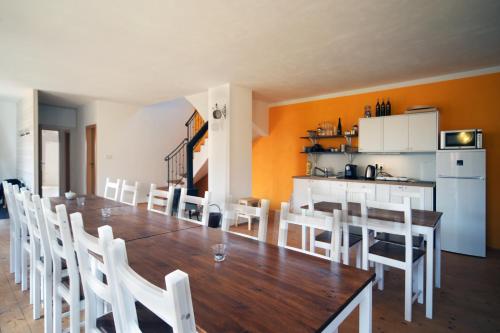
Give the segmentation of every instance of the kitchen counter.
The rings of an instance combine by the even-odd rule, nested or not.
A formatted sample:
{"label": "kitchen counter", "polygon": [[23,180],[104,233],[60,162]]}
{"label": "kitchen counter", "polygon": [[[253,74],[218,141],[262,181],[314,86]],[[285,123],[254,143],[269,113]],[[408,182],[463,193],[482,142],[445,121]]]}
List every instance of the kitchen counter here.
{"label": "kitchen counter", "polygon": [[435,188],[435,182],[429,181],[396,181],[374,180],[368,180],[361,178],[357,179],[335,178],[316,176],[309,176],[301,175],[299,176],[293,176],[293,178],[298,179],[322,180],[332,181],[353,182],[357,182],[377,184],[392,185],[414,186],[423,187],[428,187]]}

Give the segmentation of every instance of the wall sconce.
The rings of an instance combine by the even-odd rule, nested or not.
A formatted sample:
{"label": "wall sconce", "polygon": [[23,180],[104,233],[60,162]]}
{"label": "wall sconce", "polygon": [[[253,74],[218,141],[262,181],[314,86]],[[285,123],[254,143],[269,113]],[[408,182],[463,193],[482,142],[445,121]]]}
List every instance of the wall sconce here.
{"label": "wall sconce", "polygon": [[213,109],[213,118],[216,119],[221,119],[223,115],[224,117],[225,120],[226,118],[226,105],[224,104],[225,105],[221,108],[219,108],[217,103],[216,103],[214,108]]}

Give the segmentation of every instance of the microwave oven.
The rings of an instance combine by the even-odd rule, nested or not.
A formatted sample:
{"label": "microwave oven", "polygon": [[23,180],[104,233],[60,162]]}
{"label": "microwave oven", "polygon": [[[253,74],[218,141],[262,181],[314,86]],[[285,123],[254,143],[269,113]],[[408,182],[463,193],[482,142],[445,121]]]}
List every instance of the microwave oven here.
{"label": "microwave oven", "polygon": [[440,149],[482,149],[483,143],[483,134],[482,129],[467,129],[465,130],[459,130],[441,131],[440,136]]}

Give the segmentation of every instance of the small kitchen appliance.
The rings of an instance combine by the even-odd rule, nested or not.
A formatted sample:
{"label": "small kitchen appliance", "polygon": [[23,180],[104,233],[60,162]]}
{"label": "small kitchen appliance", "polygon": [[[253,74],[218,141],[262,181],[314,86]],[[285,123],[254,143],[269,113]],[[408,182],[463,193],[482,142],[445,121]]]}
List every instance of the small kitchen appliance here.
{"label": "small kitchen appliance", "polygon": [[351,164],[346,164],[345,167],[344,177],[347,179],[357,179],[357,165]]}
{"label": "small kitchen appliance", "polygon": [[440,150],[455,149],[483,149],[483,134],[482,129],[467,129],[465,130],[459,130],[441,131],[440,136]]}
{"label": "small kitchen appliance", "polygon": [[376,174],[376,170],[375,166],[371,165],[368,165],[365,170],[365,179],[370,180],[375,180]]}

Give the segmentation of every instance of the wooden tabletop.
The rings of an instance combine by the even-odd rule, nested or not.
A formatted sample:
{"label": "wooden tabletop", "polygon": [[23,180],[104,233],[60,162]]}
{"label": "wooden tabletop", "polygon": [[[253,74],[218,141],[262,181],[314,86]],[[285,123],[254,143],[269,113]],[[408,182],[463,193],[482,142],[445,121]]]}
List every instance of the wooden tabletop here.
{"label": "wooden tabletop", "polygon": [[92,210],[98,210],[104,208],[123,207],[130,206],[120,202],[93,195],[82,195],[78,197],[85,197],[85,206],[78,206],[76,199],[69,200],[64,197],[55,197],[50,199],[52,205],[52,209],[54,209],[56,205],[65,204],[68,214],[75,212],[80,212]]}
{"label": "wooden tabletop", "polygon": [[[129,263],[140,275],[160,287],[165,288],[164,276],[177,268],[189,274],[196,324],[208,332],[282,332],[285,327],[287,332],[308,332],[321,330],[375,277],[372,273],[282,248],[206,227],[199,227],[137,240],[127,243],[127,251]],[[218,243],[226,243],[228,247],[228,256],[224,262],[215,263],[211,247]]]}
{"label": "wooden tabletop", "polygon": [[[412,209],[412,224],[421,226],[434,228],[439,221],[443,213],[433,211]],[[368,210],[368,217],[370,218],[398,222],[404,222],[404,216],[403,212],[399,212],[372,208]],[[341,210],[341,204],[339,203],[322,201],[314,204],[314,209],[320,211],[327,212],[331,212],[335,209]],[[349,215],[357,216],[361,216],[360,204],[355,203],[348,203],[348,207]],[[307,209],[308,205],[301,206],[302,209]]]}

